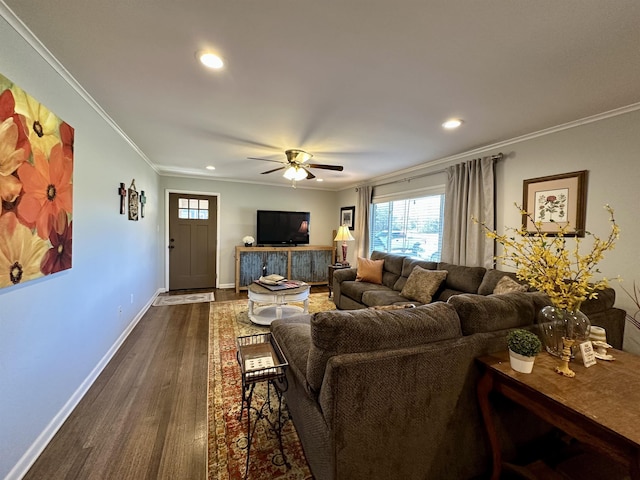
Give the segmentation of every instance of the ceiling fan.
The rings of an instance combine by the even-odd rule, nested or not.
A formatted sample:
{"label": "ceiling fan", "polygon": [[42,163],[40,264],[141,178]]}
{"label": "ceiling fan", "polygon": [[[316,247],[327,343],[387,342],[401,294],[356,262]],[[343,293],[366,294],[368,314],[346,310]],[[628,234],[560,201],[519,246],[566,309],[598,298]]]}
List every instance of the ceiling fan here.
{"label": "ceiling fan", "polygon": [[323,164],[307,163],[313,155],[302,150],[298,149],[290,149],[285,151],[286,161],[273,160],[262,158],[248,157],[249,159],[273,162],[283,164],[280,167],[263,172],[260,174],[269,174],[281,170],[285,170],[283,176],[289,180],[296,181],[315,178],[315,175],[308,169],[313,168],[337,171],[343,171],[343,166]]}

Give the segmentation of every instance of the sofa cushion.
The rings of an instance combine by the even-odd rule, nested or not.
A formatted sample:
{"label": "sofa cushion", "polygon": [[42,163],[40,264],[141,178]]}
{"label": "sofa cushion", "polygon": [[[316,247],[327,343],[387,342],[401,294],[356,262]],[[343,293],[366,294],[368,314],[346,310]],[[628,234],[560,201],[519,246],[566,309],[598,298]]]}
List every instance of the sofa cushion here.
{"label": "sofa cushion", "polygon": [[467,335],[528,326],[535,323],[537,311],[530,294],[523,292],[512,292],[507,294],[486,296],[473,294],[462,294],[453,296],[448,300],[448,304],[453,305],[459,316],[463,334]]}
{"label": "sofa cushion", "polygon": [[270,329],[281,348],[289,364],[289,369],[303,386],[306,382],[306,368],[311,341],[310,338],[310,321],[311,315],[303,314],[282,319],[278,319],[271,323]]}
{"label": "sofa cushion", "polygon": [[502,278],[506,276],[521,283],[514,272],[507,272],[495,269],[488,269],[485,274],[481,283],[478,289],[477,293],[483,295],[489,295],[493,293],[495,288],[497,284]]}
{"label": "sofa cushion", "polygon": [[456,290],[468,293],[477,293],[487,270],[483,267],[472,267],[456,265],[444,262],[440,262],[438,265],[438,270],[445,270],[449,272],[445,283],[447,289]]}
{"label": "sofa cushion", "polygon": [[493,291],[493,294],[502,294],[512,292],[524,292],[529,288],[525,285],[519,283],[515,280],[507,276],[503,276],[497,283]]}
{"label": "sofa cushion", "polygon": [[403,263],[406,256],[402,255],[393,254],[377,251],[373,251],[371,254],[371,260],[384,260],[383,277],[382,284],[389,288],[394,288],[395,284],[402,272]]}
{"label": "sofa cushion", "polygon": [[383,290],[369,290],[363,293],[361,299],[363,304],[368,307],[396,304],[399,303],[416,302],[403,296],[399,292],[386,288]]}
{"label": "sofa cushion", "polygon": [[583,302],[580,307],[580,311],[587,315],[603,312],[614,307],[616,295],[615,289],[608,287],[597,291],[597,297],[594,299],[588,299]]}
{"label": "sofa cushion", "polygon": [[367,282],[349,281],[345,281],[340,284],[341,291],[341,295],[349,298],[361,304],[364,304],[363,296],[366,292],[391,291],[383,285],[374,284]]}
{"label": "sofa cushion", "polygon": [[367,309],[351,311],[342,311],[320,312],[313,315],[311,321],[311,344],[307,366],[307,381],[310,387],[317,392],[321,388],[327,362],[333,356],[348,353],[368,352],[377,350],[402,348],[454,338],[461,336],[460,322],[454,306],[439,302],[418,307],[389,311],[385,310]]}
{"label": "sofa cushion", "polygon": [[437,270],[437,262],[433,262],[421,260],[409,257],[405,257],[403,261],[402,271],[401,275],[396,282],[393,287],[393,289],[399,292],[403,289],[406,282],[409,276],[413,270],[415,266],[419,266],[425,269],[432,270]]}
{"label": "sofa cushion", "polygon": [[362,257],[358,257],[356,281],[362,281],[377,284],[382,284],[382,273],[384,264],[384,260],[370,260]]}
{"label": "sofa cushion", "polygon": [[419,266],[415,266],[408,278],[401,292],[401,295],[411,300],[416,300],[422,303],[427,304],[431,302],[434,295],[442,283],[447,277],[448,272],[440,270],[428,270]]}

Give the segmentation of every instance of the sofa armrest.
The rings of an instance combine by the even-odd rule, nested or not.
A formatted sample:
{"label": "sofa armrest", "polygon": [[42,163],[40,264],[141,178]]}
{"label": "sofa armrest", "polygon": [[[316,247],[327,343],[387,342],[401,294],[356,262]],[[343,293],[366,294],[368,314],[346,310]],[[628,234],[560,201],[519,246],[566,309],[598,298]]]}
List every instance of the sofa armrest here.
{"label": "sofa armrest", "polygon": [[333,274],[332,284],[333,288],[333,297],[335,305],[340,305],[341,291],[341,286],[342,282],[347,281],[356,281],[357,270],[354,266],[353,268],[339,269],[334,271]]}

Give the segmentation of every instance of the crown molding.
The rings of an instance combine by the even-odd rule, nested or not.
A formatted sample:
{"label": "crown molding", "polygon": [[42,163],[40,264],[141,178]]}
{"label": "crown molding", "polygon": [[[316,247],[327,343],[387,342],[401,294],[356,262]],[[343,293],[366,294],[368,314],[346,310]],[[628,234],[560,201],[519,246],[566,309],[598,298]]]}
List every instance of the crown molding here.
{"label": "crown molding", "polygon": [[158,169],[144,153],[135,143],[119,126],[73,76],[52,53],[36,36],[18,16],[8,7],[4,1],[0,0],[0,14],[7,22],[40,56],[79,96],[119,135],[120,135],[131,148],[157,173]]}
{"label": "crown molding", "polygon": [[402,181],[406,177],[419,172],[422,174],[430,174],[429,169],[440,170],[453,162],[465,159],[471,156],[485,154],[490,152],[495,153],[505,147],[518,143],[549,135],[577,127],[640,110],[640,102],[632,104],[552,127],[477,148],[449,156],[425,162],[421,164],[391,173],[372,178],[366,181],[357,183],[341,189],[344,190],[361,186],[368,185],[374,186],[379,183],[393,180]]}

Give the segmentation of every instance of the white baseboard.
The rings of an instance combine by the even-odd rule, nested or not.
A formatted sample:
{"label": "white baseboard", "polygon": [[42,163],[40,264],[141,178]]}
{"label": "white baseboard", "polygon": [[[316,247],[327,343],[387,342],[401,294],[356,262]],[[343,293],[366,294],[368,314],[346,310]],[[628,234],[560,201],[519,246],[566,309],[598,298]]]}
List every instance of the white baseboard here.
{"label": "white baseboard", "polygon": [[133,319],[107,352],[65,404],[27,450],[3,480],[19,480],[23,478],[34,463],[81,400],[140,320],[150,307],[157,296],[165,290],[159,288],[152,297]]}
{"label": "white baseboard", "polygon": [[235,288],[235,283],[229,283],[227,284],[221,284],[217,287],[220,289],[224,289]]}

